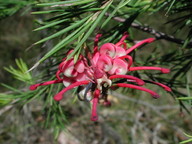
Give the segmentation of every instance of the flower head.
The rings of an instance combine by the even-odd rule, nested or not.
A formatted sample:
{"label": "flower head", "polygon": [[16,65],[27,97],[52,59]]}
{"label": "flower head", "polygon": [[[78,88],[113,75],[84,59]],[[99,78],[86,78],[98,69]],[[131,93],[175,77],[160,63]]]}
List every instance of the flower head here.
{"label": "flower head", "polygon": [[[159,86],[163,88],[167,91],[172,91],[169,87],[163,84],[157,82],[145,80],[126,74],[130,71],[143,70],[157,70],[163,73],[169,73],[170,71],[169,69],[158,67],[143,66],[139,67],[133,67],[133,58],[129,55],[133,50],[146,43],[150,43],[154,41],[154,38],[149,38],[141,41],[129,48],[127,48],[127,44],[123,41],[129,36],[125,32],[119,42],[115,44],[111,43],[107,43],[103,44],[99,49],[98,45],[99,37],[101,37],[101,33],[97,35],[94,42],[94,49],[92,54],[89,54],[89,59],[80,54],[79,59],[75,62],[73,57],[68,60],[65,57],[60,64],[56,73],[56,80],[41,83],[30,86],[30,90],[34,90],[40,86],[58,83],[64,83],[65,88],[55,95],[54,98],[57,102],[58,101],[62,100],[64,93],[69,90],[75,87],[78,87],[78,98],[81,100],[90,101],[92,104],[92,110],[91,121],[97,121],[98,119],[97,110],[97,106],[101,99],[105,100],[101,103],[105,106],[110,106],[111,102],[108,99],[108,90],[117,87],[123,87],[135,89],[147,92],[154,98],[159,98],[159,95],[155,92],[149,89],[142,87],[146,83],[151,83]],[[116,79],[123,79],[124,83],[119,82],[121,81],[112,82]],[[72,52],[74,50],[69,50],[68,54]],[[134,82],[136,84],[130,84]]]}

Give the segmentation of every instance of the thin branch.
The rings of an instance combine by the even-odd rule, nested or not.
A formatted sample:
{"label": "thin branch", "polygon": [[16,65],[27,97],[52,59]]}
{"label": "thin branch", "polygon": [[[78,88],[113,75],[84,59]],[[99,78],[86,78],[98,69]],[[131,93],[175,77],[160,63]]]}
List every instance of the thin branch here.
{"label": "thin branch", "polygon": [[[143,26],[139,24],[133,22],[131,25],[131,27],[135,28],[144,32],[151,34],[151,35],[155,36],[156,39],[162,39],[172,42],[183,45],[185,42],[185,40],[179,39],[174,37],[174,36],[166,34],[162,32],[157,31],[154,29],[148,26]],[[122,22],[122,23],[126,21],[124,18],[118,17],[113,17],[113,18],[115,21]],[[189,42],[187,45],[187,47],[192,47],[192,42]],[[110,16],[110,14],[108,13],[106,13],[105,16]]]}

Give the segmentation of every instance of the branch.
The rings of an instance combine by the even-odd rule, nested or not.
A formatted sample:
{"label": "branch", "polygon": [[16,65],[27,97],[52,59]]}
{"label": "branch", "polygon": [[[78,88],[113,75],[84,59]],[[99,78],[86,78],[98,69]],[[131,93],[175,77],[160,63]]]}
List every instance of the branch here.
{"label": "branch", "polygon": [[[143,26],[136,23],[132,23],[131,26],[132,27],[142,31],[150,34],[154,36],[155,36],[156,39],[162,39],[172,42],[183,45],[185,42],[185,40],[183,40],[173,37],[175,36],[164,34],[166,33],[156,31],[156,30],[148,26]],[[115,21],[122,22],[122,23],[126,21],[124,18],[118,17],[113,17],[113,18]],[[189,42],[187,45],[187,47],[192,47],[192,42]],[[106,13],[105,16],[110,16],[110,14],[108,13]]]}

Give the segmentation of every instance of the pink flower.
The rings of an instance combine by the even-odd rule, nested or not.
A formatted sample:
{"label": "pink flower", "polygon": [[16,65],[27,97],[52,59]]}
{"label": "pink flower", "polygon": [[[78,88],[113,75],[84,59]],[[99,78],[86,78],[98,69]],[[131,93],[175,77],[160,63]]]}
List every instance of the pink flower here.
{"label": "pink flower", "polygon": [[[159,98],[159,95],[155,92],[149,89],[142,87],[146,82],[154,84],[159,86],[163,88],[167,91],[172,91],[169,87],[163,84],[157,82],[145,80],[140,79],[136,77],[130,75],[126,75],[129,71],[144,70],[157,70],[163,73],[169,73],[170,71],[169,69],[158,67],[145,66],[137,67],[132,67],[133,61],[132,57],[128,54],[132,52],[133,50],[146,43],[150,43],[154,41],[154,38],[149,38],[141,41],[128,49],[127,46],[125,42],[124,42],[128,35],[129,34],[125,33],[117,44],[109,43],[103,44],[99,50],[98,45],[99,37],[101,37],[101,34],[98,34],[95,39],[94,45],[94,49],[93,54],[89,54],[88,59],[81,55],[80,55],[78,60],[75,64],[73,57],[67,61],[65,57],[60,64],[57,72],[56,73],[56,80],[41,83],[30,86],[30,90],[34,90],[40,86],[58,83],[64,83],[65,88],[55,95],[54,98],[57,102],[58,101],[62,100],[64,93],[69,90],[75,87],[78,87],[78,96],[80,100],[84,100],[92,102],[92,110],[91,121],[97,121],[98,119],[97,110],[97,106],[101,99],[105,100],[102,104],[105,106],[110,106],[111,102],[107,99],[108,95],[107,93],[109,89],[113,89],[117,87],[125,87],[139,90],[144,91],[150,94],[155,98]],[[125,82],[123,83],[117,82],[113,82],[113,80],[121,78]],[[131,82],[137,84],[135,85],[129,83]],[[68,54],[72,52],[71,49]]]}

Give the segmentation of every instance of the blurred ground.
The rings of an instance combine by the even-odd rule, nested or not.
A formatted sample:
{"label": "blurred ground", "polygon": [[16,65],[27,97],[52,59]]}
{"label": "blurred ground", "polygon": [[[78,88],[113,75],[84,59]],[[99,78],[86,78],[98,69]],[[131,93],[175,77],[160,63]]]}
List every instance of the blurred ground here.
{"label": "blurred ground", "polygon": [[[111,108],[99,108],[99,122],[94,123],[90,121],[90,107],[82,102],[77,102],[75,105],[71,103],[71,100],[68,96],[62,104],[68,112],[69,125],[67,126],[66,131],[60,132],[58,139],[54,140],[53,131],[52,129],[46,129],[42,127],[42,123],[44,120],[42,113],[42,105],[39,101],[34,101],[26,105],[22,108],[18,106],[7,106],[0,109],[0,144],[52,144],[56,143],[65,144],[177,144],[179,141],[187,139],[182,132],[192,134],[191,115],[187,114],[185,111],[181,112],[180,107],[177,101],[167,93],[163,92],[158,88],[157,89],[152,87],[152,89],[157,91],[161,96],[161,98],[157,100],[152,99],[150,96],[143,92],[135,95],[131,93],[121,94],[117,92],[112,92],[110,95],[113,105]],[[1,59],[0,64],[1,68],[0,73],[0,81],[7,84],[13,85],[18,85],[18,81],[14,81],[8,73],[3,70],[3,66],[14,65],[14,59],[21,57],[30,64],[30,60],[39,52],[38,48],[33,48],[33,51],[27,52],[26,48],[39,39],[40,35],[31,31],[34,27],[33,22],[33,17],[29,15],[20,16],[19,13],[15,15],[0,21],[0,47],[1,51],[0,55]],[[156,19],[151,17],[150,21],[148,20],[143,20],[155,28],[164,32],[169,32],[169,26],[162,25],[164,22],[160,14]],[[142,49],[137,55],[141,57],[138,60],[145,58],[145,54],[149,54],[149,50]],[[173,51],[176,45],[172,44],[171,45],[164,41],[161,41],[160,49],[161,48],[170,46]],[[142,35],[137,35],[137,39],[145,37],[145,34],[141,32]],[[160,50],[163,54],[167,51],[165,49],[161,50]],[[1,87],[0,91],[5,91],[5,89]]]}

